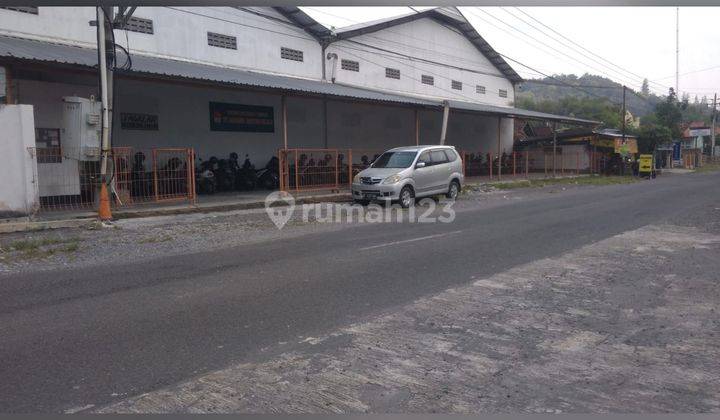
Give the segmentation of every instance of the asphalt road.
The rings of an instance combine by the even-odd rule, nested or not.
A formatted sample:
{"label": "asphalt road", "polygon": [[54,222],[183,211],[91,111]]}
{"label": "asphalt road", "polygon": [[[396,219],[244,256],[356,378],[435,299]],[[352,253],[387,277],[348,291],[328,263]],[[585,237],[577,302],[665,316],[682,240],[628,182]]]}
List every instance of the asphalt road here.
{"label": "asphalt road", "polygon": [[452,224],[390,224],[356,227],[204,253],[160,258],[150,262],[39,273],[0,276],[0,412],[61,412],[75,407],[97,406],[164,386],[236,362],[260,360],[271,356],[281,342],[295,342],[345,324],[380,314],[419,297],[472,281],[471,277],[489,275],[652,223],[682,219],[700,207],[720,204],[720,183],[716,174],[669,176],[650,182],[585,189],[483,209],[465,208]]}

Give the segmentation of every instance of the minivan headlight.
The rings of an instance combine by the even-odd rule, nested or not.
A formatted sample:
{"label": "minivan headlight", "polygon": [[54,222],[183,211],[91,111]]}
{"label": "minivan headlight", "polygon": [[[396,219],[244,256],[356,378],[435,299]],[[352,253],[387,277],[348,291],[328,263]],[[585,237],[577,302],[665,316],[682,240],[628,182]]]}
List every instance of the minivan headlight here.
{"label": "minivan headlight", "polygon": [[359,173],[355,175],[353,179],[353,183],[360,183],[360,173]]}
{"label": "minivan headlight", "polygon": [[385,184],[393,184],[399,182],[402,178],[400,174],[395,174],[386,178],[382,183]]}

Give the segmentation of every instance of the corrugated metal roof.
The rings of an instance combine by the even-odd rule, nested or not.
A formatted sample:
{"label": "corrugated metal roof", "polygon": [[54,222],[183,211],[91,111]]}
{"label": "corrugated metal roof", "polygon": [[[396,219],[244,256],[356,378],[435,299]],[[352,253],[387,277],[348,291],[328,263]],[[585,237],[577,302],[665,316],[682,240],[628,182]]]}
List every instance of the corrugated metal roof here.
{"label": "corrugated metal roof", "polygon": [[[150,74],[224,83],[281,90],[384,102],[430,106],[438,106],[438,102],[329,83],[325,82],[254,72],[246,70],[195,63],[169,59],[132,54],[132,67],[131,74]],[[4,36],[0,38],[0,56],[34,61],[70,64],[91,67],[97,67],[97,51],[93,49]]]}
{"label": "corrugated metal roof", "polygon": [[[443,105],[440,101],[404,95],[386,93],[373,90],[325,82],[254,72],[246,70],[132,54],[132,70],[124,73],[137,74],[147,74],[231,84],[301,93],[313,94],[380,102],[404,104],[438,108]],[[0,57],[10,57],[28,61],[76,65],[95,68],[97,64],[97,51],[93,49],[12,37],[0,36]],[[514,108],[458,101],[449,101],[451,108],[495,115],[585,124],[597,124],[598,122]]]}
{"label": "corrugated metal roof", "polygon": [[596,121],[552,114],[518,108],[466,102],[450,100],[449,103],[451,108],[477,112],[486,114],[499,115],[510,117],[518,117],[526,119],[530,119],[552,121],[564,123],[595,125],[601,123]]}

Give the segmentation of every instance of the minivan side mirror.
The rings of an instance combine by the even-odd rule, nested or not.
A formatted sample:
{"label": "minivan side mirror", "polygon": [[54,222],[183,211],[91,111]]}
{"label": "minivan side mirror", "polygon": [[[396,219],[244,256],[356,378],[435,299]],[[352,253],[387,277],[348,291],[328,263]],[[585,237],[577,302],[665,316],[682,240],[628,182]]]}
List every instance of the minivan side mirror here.
{"label": "minivan side mirror", "polygon": [[415,166],[416,169],[422,168],[426,166],[426,163],[422,161],[418,162],[417,162]]}

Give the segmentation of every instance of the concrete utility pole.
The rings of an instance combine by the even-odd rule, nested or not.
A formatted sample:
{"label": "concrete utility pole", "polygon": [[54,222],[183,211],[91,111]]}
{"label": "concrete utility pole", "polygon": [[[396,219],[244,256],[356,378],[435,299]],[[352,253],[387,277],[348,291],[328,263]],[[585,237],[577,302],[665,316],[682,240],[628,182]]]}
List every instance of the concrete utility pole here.
{"label": "concrete utility pole", "polygon": [[[626,108],[626,93],[627,87],[623,84],[623,91],[622,96],[623,100],[622,107],[622,142],[621,146],[624,147],[626,143],[626,117],[627,113]],[[622,163],[620,168],[621,170],[621,175],[625,175],[624,174],[625,163],[624,158],[621,153],[621,161]]]}
{"label": "concrete utility pole", "polygon": [[676,7],[676,81],[675,92],[678,98],[680,97],[679,86],[679,7]]}
{"label": "concrete utility pole", "polygon": [[100,92],[102,108],[101,157],[101,180],[100,199],[98,215],[101,220],[109,220],[112,218],[109,199],[107,170],[108,166],[108,160],[111,148],[110,131],[109,90],[106,48],[107,28],[106,23],[109,17],[106,17],[105,11],[103,7],[96,7],[98,53],[100,78]]}
{"label": "concrete utility pole", "polygon": [[553,178],[556,177],[556,171],[557,141],[556,131],[557,123],[553,122],[552,130],[553,132]]}
{"label": "concrete utility pole", "polygon": [[443,104],[444,107],[443,112],[443,118],[441,130],[441,135],[440,144],[443,145],[445,144],[449,114],[449,101],[444,101]]}
{"label": "concrete utility pole", "polygon": [[717,114],[716,108],[717,106],[717,92],[714,95],[712,111],[712,115],[711,136],[711,151],[710,155],[713,157],[715,156],[716,138],[715,130],[716,132]]}

